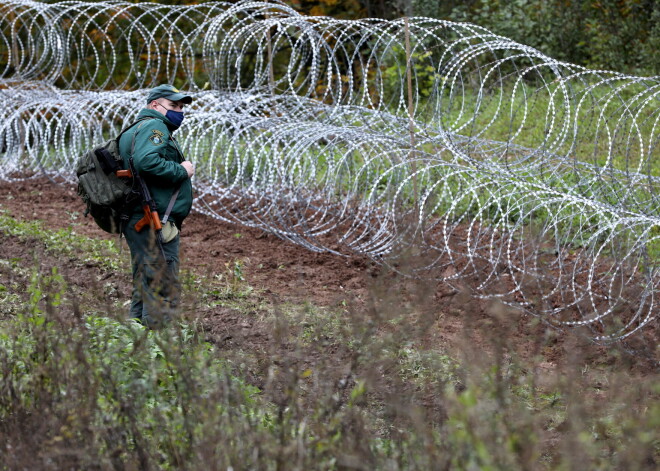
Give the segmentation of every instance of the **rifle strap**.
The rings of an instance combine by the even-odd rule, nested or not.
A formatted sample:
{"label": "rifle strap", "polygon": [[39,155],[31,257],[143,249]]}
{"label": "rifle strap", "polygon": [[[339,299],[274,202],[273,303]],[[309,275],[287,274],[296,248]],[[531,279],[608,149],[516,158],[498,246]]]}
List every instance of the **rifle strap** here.
{"label": "rifle strap", "polygon": [[175,203],[181,188],[181,185],[179,185],[176,190],[173,194],[170,200],[167,208],[163,218],[161,222],[161,224],[165,224],[168,220],[171,212]]}

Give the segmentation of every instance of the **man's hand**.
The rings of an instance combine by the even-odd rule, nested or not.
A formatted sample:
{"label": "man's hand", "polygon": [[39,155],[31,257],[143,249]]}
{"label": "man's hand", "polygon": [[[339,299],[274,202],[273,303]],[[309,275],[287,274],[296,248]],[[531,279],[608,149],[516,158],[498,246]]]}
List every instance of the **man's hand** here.
{"label": "man's hand", "polygon": [[193,164],[189,161],[185,161],[180,164],[183,166],[187,173],[189,178],[190,178],[194,175],[195,171]]}

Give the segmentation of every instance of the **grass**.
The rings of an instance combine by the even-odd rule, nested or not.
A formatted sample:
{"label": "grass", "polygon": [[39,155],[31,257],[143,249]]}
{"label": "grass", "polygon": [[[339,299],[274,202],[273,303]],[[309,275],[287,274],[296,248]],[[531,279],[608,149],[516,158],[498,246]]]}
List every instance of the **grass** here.
{"label": "grass", "polygon": [[[654,373],[636,374],[630,358],[613,347],[608,351],[596,350],[603,360],[594,360],[594,346],[571,334],[560,336],[537,325],[535,338],[516,338],[519,315],[495,305],[486,316],[476,314],[469,298],[459,300],[457,312],[429,311],[428,292],[409,281],[393,285],[384,278],[371,288],[370,302],[361,307],[350,302],[330,309],[312,305],[270,306],[245,286],[231,263],[217,279],[187,274],[186,287],[202,301],[225,301],[267,333],[267,342],[260,346],[245,343],[229,349],[206,342],[202,321],[177,323],[162,331],[149,331],[133,323],[92,313],[66,282],[57,266],[27,267],[20,261],[2,257],[2,266],[25,281],[24,296],[0,296],[0,369],[0,469],[322,469],[510,469],[655,469],[660,459],[658,384]],[[97,247],[94,241],[69,234],[53,237],[38,223],[3,220],[3,234],[41,240],[49,254],[78,243],[73,261],[59,257],[65,263],[80,263],[86,247]],[[463,323],[464,330],[453,343],[434,340],[433,333]],[[549,366],[543,352],[557,348],[567,351],[562,362]],[[247,310],[261,305],[257,319]]]}
{"label": "grass", "polygon": [[21,221],[14,218],[5,210],[0,209],[0,229],[5,235],[15,237],[24,240],[30,238],[38,240],[43,243],[48,250],[61,257],[72,257],[79,263],[97,265],[107,270],[117,270],[124,269],[128,266],[119,256],[119,250],[115,240],[92,239],[76,234],[72,229],[46,230],[41,221]]}

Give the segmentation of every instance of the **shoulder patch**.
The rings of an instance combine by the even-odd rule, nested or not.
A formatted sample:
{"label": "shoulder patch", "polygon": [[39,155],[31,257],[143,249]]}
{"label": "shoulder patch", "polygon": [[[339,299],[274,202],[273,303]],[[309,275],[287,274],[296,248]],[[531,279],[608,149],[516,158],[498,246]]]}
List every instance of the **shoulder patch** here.
{"label": "shoulder patch", "polygon": [[152,129],[152,134],[149,138],[150,141],[155,145],[160,145],[164,142],[163,137],[164,133],[156,129]]}

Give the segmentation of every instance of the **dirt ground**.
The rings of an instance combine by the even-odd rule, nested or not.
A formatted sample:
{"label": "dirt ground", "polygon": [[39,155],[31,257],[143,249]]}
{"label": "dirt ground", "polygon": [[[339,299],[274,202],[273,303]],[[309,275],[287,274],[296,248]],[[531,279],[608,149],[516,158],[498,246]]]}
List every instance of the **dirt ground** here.
{"label": "dirt ground", "polygon": [[[429,344],[456,345],[465,340],[465,333],[469,328],[474,334],[471,340],[480,344],[479,329],[490,329],[503,314],[488,301],[473,299],[442,283],[413,284],[390,274],[366,257],[345,257],[324,253],[315,253],[258,230],[222,222],[193,212],[183,225],[181,244],[182,267],[209,277],[226,272],[234,261],[242,262],[244,280],[273,303],[310,303],[320,306],[341,306],[354,313],[395,303],[404,308],[411,299],[416,298],[432,324],[426,331],[424,341]],[[114,237],[97,228],[92,219],[82,217],[84,207],[73,186],[66,184],[55,184],[43,177],[16,182],[0,182],[0,209],[7,209],[13,217],[24,220],[41,220],[54,229],[70,228],[79,234],[95,238],[110,239]],[[262,348],[271,334],[269,325],[259,325],[258,317],[247,318],[229,308],[206,308],[196,314],[214,342],[220,345]],[[540,357],[540,367],[551,369],[571,355],[561,336],[521,315],[514,315],[508,324],[516,324],[504,334],[516,340],[517,354],[526,357]],[[628,357],[626,363],[646,371],[654,370],[658,364],[653,357],[656,338],[644,341],[645,355]],[[128,299],[130,281],[127,274],[116,275],[116,289],[108,296]],[[29,244],[19,244],[15,241],[1,240],[0,251],[5,258],[10,253],[34,250]],[[590,345],[585,349],[589,362],[612,361],[603,346]],[[104,275],[96,273],[92,276],[64,268],[67,277],[82,286],[90,279],[99,279]],[[46,264],[62,264],[61,260],[48,260],[48,255],[42,254]],[[538,336],[546,337],[540,350]],[[127,247],[123,241],[125,257],[129,257]],[[85,269],[98,270],[92,266]]]}

